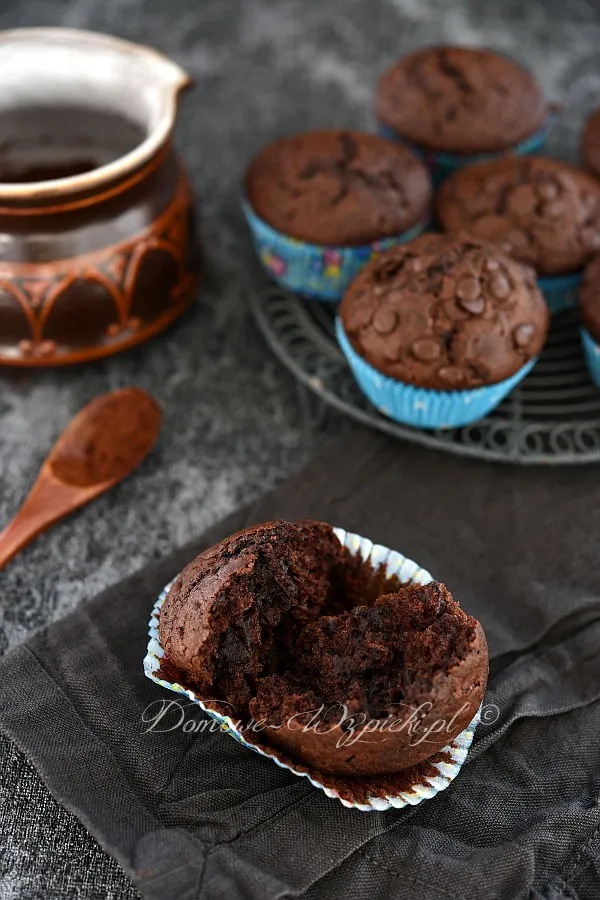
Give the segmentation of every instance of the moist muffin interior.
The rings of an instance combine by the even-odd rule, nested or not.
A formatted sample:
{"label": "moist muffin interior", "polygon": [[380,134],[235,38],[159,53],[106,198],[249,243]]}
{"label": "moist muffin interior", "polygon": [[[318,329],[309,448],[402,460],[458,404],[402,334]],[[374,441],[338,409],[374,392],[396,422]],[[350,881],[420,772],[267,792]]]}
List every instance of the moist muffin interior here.
{"label": "moist muffin interior", "polygon": [[[209,639],[203,642],[197,666],[179,677],[205,699],[224,701],[237,717],[261,719],[279,725],[292,715],[326,706],[330,715],[339,718],[339,704],[345,705],[349,712],[365,712],[372,718],[384,717],[430,691],[436,675],[446,671],[467,656],[475,634],[476,620],[464,613],[443,585],[402,585],[396,576],[388,577],[382,567],[376,569],[341,545],[330,527],[319,523],[274,523],[272,530],[231,546],[231,559],[235,556],[237,569],[210,607]],[[218,553],[213,565],[203,566],[204,583],[228,567],[227,553]]]}
{"label": "moist muffin interior", "polygon": [[254,717],[279,724],[304,710],[309,714],[322,708],[319,719],[339,721],[342,703],[347,714],[366,713],[371,720],[401,713],[406,705],[430,694],[436,675],[447,671],[466,657],[475,635],[476,622],[462,611],[443,585],[434,582],[426,586],[410,585],[401,587],[395,592],[378,598],[374,606],[358,606],[337,616],[323,615],[300,632],[285,675],[278,674],[258,680],[256,699],[251,701],[250,709]]}

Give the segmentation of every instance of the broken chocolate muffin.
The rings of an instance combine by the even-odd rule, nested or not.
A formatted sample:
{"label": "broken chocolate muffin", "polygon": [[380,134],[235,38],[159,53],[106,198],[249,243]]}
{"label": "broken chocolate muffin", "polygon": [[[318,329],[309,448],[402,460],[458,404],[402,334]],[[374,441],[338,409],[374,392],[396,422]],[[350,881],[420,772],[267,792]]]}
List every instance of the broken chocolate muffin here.
{"label": "broken chocolate muffin", "polygon": [[343,547],[329,524],[276,521],[244,530],[202,553],[179,575],[161,610],[159,631],[167,665],[177,669],[179,680],[203,699],[224,705],[232,718],[261,723],[260,739],[325,773],[359,775],[396,772],[419,763],[446,745],[470,723],[484,695],[487,677],[487,647],[483,630],[475,619],[466,615],[442,584],[406,585]]}

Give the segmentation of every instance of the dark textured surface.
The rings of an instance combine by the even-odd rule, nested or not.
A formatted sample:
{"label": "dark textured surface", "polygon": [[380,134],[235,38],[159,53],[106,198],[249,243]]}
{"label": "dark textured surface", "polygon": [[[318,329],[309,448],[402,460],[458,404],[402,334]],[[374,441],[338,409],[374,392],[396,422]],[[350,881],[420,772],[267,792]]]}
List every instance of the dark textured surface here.
{"label": "dark textured surface", "polygon": [[[0,521],[17,511],[52,439],[83,404],[100,392],[134,382],[151,391],[166,409],[165,431],[157,452],[132,480],[41,539],[0,576],[0,652],[15,645],[45,623],[59,618],[80,601],[177,545],[293,467],[320,445],[325,436],[303,433],[295,388],[255,334],[241,299],[249,278],[250,246],[238,207],[238,182],[246,162],[262,145],[283,133],[310,127],[370,125],[371,88],[381,71],[401,53],[427,42],[445,41],[493,45],[525,62],[537,75],[548,97],[564,101],[563,117],[551,143],[569,155],[576,154],[582,117],[595,107],[600,89],[600,18],[594,0],[509,2],[483,5],[477,0],[327,0],[318,4],[299,0],[177,0],[176,5],[160,0],[22,0],[18,5],[4,1],[0,9],[0,26],[57,25],[99,29],[160,46],[190,70],[198,84],[185,99],[179,135],[202,208],[210,274],[199,303],[179,325],[145,347],[105,363],[66,371],[0,374]],[[70,898],[130,896],[127,881],[76,821],[56,807],[22,758],[4,743],[0,764],[0,898]],[[334,431],[340,423],[330,420],[327,430]]]}

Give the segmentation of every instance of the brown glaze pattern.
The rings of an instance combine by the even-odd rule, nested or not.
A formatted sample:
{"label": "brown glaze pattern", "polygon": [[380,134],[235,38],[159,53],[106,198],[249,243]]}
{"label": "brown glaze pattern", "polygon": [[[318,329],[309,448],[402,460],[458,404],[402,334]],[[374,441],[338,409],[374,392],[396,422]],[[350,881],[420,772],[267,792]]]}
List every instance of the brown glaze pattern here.
{"label": "brown glaze pattern", "polygon": [[192,197],[189,182],[183,169],[168,146],[143,168],[124,181],[107,186],[101,193],[65,198],[62,204],[6,206],[0,202],[0,227],[9,237],[0,262],[0,364],[27,366],[75,363],[111,354],[143,341],[163,329],[185,310],[194,293],[197,269],[194,251]]}

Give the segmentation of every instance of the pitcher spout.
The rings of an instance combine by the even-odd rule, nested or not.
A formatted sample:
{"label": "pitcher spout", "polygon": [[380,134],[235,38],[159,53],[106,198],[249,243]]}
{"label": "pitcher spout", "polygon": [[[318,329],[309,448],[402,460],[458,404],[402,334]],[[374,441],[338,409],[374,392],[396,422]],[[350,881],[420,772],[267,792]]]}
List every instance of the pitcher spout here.
{"label": "pitcher spout", "polygon": [[192,77],[179,64],[155,49],[147,46],[140,45],[139,50],[154,55],[156,62],[156,67],[157,85],[174,91],[176,97],[182,89],[183,90],[192,84]]}

